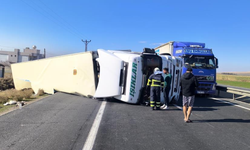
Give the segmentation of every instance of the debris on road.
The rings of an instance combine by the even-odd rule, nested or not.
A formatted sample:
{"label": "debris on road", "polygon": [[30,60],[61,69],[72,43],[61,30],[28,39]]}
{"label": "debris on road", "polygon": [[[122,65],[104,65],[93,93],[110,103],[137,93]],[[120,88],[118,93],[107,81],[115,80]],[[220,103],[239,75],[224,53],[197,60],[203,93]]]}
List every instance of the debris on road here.
{"label": "debris on road", "polygon": [[27,104],[23,101],[20,102],[17,102],[16,105],[16,107],[19,107],[19,109],[23,108],[21,107]]}
{"label": "debris on road", "polygon": [[4,106],[17,104],[17,101],[13,100],[11,100],[9,101],[2,105],[4,105]]}

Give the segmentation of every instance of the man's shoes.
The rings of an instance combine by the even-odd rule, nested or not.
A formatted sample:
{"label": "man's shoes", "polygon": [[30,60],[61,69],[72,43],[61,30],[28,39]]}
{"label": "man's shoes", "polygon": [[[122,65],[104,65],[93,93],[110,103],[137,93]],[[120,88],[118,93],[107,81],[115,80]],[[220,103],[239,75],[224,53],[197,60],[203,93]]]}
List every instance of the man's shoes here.
{"label": "man's shoes", "polygon": [[184,119],[184,122],[187,123],[192,123],[193,121],[189,119],[187,120]]}
{"label": "man's shoes", "polygon": [[165,110],[169,108],[168,107],[166,104],[165,106],[161,108],[161,109]]}
{"label": "man's shoes", "polygon": [[167,105],[163,104],[160,108],[162,109],[163,108]]}
{"label": "man's shoes", "polygon": [[152,108],[153,112],[155,109],[153,106]]}
{"label": "man's shoes", "polygon": [[158,106],[156,109],[157,110],[161,110]]}

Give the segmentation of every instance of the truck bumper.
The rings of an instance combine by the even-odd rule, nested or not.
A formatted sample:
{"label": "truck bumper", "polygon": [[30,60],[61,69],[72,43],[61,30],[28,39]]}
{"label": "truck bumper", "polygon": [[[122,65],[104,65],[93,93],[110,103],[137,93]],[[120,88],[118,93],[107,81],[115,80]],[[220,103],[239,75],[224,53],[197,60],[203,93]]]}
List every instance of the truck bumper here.
{"label": "truck bumper", "polygon": [[216,94],[216,90],[215,87],[216,83],[211,83],[201,82],[200,81],[199,86],[196,91],[196,94],[203,95],[215,95]]}
{"label": "truck bumper", "polygon": [[196,91],[196,94],[199,95],[215,95],[216,94],[216,90],[211,90],[209,91]]}

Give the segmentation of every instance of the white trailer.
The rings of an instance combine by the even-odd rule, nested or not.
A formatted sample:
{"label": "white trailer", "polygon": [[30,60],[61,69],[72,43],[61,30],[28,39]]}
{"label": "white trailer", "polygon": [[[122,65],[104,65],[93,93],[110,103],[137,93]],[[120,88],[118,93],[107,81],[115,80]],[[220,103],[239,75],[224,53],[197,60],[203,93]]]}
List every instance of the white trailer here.
{"label": "white trailer", "polygon": [[[172,83],[169,95],[170,100],[179,100],[180,88],[179,84],[182,65],[180,58],[164,55],[158,55],[153,51],[148,51],[147,49],[142,53],[126,51],[120,51],[102,50],[100,49],[95,52],[90,52],[45,59],[22,63],[14,64],[12,66],[13,76],[16,89],[31,88],[36,92],[40,89],[42,89],[47,93],[54,94],[54,91],[60,91],[70,93],[78,93],[85,96],[99,98],[112,97],[125,102],[135,104],[141,101],[146,91],[147,78],[152,74],[155,67],[162,69],[167,67],[172,75]],[[161,99],[163,102],[163,93]]]}
{"label": "white trailer", "polygon": [[97,80],[95,75],[96,70],[94,66],[96,66],[94,59],[96,58],[95,53],[91,52],[86,52],[84,53],[73,54],[55,57],[20,63],[13,64],[11,65],[12,73],[13,78],[16,90],[20,90],[26,88],[32,88],[36,94],[39,89],[43,89],[46,93],[50,94],[54,94],[55,91],[60,91],[68,93],[79,93],[79,94],[91,97],[94,96],[96,87]]}

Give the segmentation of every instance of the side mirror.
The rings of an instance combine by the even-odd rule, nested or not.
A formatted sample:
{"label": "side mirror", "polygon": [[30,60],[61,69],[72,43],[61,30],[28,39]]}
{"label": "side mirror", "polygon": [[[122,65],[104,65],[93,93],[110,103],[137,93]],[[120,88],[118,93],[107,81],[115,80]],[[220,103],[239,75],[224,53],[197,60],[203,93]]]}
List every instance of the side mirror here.
{"label": "side mirror", "polygon": [[218,67],[218,60],[215,56],[215,63],[217,69]]}

